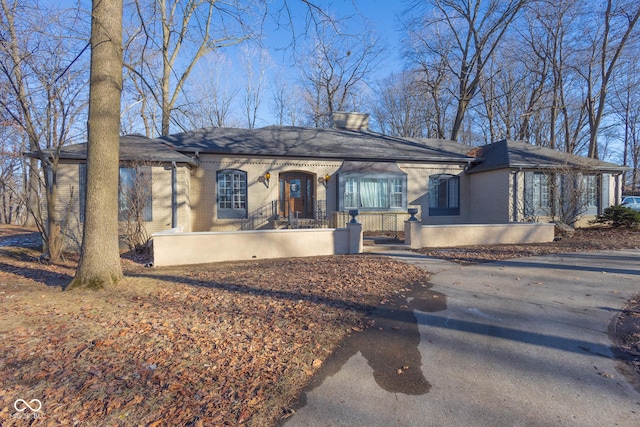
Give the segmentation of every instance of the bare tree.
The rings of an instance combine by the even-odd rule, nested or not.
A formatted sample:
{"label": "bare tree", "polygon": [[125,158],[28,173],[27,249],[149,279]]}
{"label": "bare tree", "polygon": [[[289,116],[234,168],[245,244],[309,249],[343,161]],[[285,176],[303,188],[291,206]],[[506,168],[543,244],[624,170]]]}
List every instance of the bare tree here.
{"label": "bare tree", "polygon": [[125,57],[127,67],[139,81],[137,87],[140,91],[140,97],[146,97],[148,108],[159,108],[161,112],[161,122],[159,131],[163,135],[169,135],[172,113],[177,107],[188,79],[196,64],[209,53],[222,48],[238,44],[252,37],[250,9],[253,3],[244,4],[238,0],[224,2],[201,0],[184,1],[176,0],[160,0],[150,3],[136,0],[133,5],[133,15],[136,23],[127,36]]}
{"label": "bare tree", "polygon": [[378,103],[374,108],[373,115],[382,133],[394,136],[423,138],[432,136],[430,131],[437,126],[438,120],[434,116],[437,110],[433,105],[429,104],[429,98],[424,95],[420,88],[423,82],[418,80],[420,75],[409,72],[399,75],[392,75],[379,84]]}
{"label": "bare tree", "polygon": [[603,16],[600,21],[603,26],[592,26],[599,30],[588,40],[590,44],[587,48],[589,53],[586,69],[582,71],[586,84],[586,106],[588,114],[589,136],[588,157],[599,159],[598,136],[606,107],[606,98],[610,82],[614,75],[621,55],[627,44],[633,40],[637,40],[635,27],[640,17],[640,4],[634,1],[624,0],[619,1],[607,0],[604,11],[596,11]]}
{"label": "bare tree", "polygon": [[152,173],[153,163],[141,161],[130,164],[126,167],[120,169],[119,194],[119,221],[122,225],[121,235],[128,248],[137,252],[146,252],[149,248],[149,235],[146,228],[146,222],[152,221]]}
{"label": "bare tree", "polygon": [[278,74],[273,83],[271,110],[276,118],[276,124],[281,126],[286,125],[296,126],[301,119],[302,113],[302,97],[300,96],[301,88],[296,85],[292,85],[291,82],[287,81]]}
{"label": "bare tree", "polygon": [[100,289],[118,282],[123,276],[120,261],[118,235],[118,189],[119,167],[119,130],[122,83],[122,15],[123,11],[122,0],[94,0],[92,13],[90,90],[89,105],[85,215],[81,253],[76,275],[68,288]]}
{"label": "bare tree", "polygon": [[243,67],[246,74],[246,81],[243,104],[248,128],[251,129],[255,128],[258,113],[262,100],[267,70],[269,66],[270,58],[268,52],[259,46],[254,46],[244,45],[241,47]]}
{"label": "bare tree", "polygon": [[346,110],[357,110],[359,96],[370,75],[380,61],[382,51],[376,38],[370,34],[362,35],[350,35],[339,28],[338,21],[333,20],[321,23],[313,28],[313,38],[303,55],[301,71],[307,106],[308,122],[316,127],[327,127],[332,112]]}
{"label": "bare tree", "polygon": [[220,52],[213,52],[201,61],[194,69],[192,75],[193,79],[185,85],[186,98],[190,100],[179,110],[175,111],[177,120],[186,123],[192,128],[210,127],[240,126],[242,122],[240,114],[234,111],[234,102],[237,98],[240,90],[233,79],[228,78],[228,70],[233,67],[232,61]]}
{"label": "bare tree", "polygon": [[[41,231],[48,255],[52,262],[57,262],[62,252],[66,209],[57,205],[57,170],[60,148],[73,140],[76,123],[84,117],[86,86],[82,77],[87,72],[79,57],[85,48],[78,39],[60,37],[56,34],[71,28],[82,28],[82,23],[75,12],[53,9],[41,9],[35,3],[28,7],[5,0],[0,0],[3,12],[1,24],[7,37],[0,45],[0,76],[6,84],[7,91],[0,101],[3,113],[20,132],[28,143],[23,149],[31,152],[26,181],[28,198],[26,205],[34,224]],[[46,213],[42,214],[40,197],[46,198]]]}
{"label": "bare tree", "polygon": [[415,1],[413,9],[421,12],[406,24],[411,33],[412,49],[420,51],[422,57],[431,58],[431,64],[422,64],[430,67],[437,64],[445,64],[448,72],[455,77],[456,85],[457,108],[451,131],[451,139],[458,140],[470,102],[478,93],[485,68],[493,54],[500,45],[507,30],[528,0],[474,0],[462,2],[455,0],[429,0],[426,5]]}
{"label": "bare tree", "polygon": [[598,171],[591,168],[587,162],[578,162],[571,160],[553,167],[538,170],[525,172],[524,197],[520,200],[518,208],[518,216],[526,221],[537,222],[542,217],[573,226],[587,213],[597,215],[600,201],[600,190],[599,181],[601,177]]}
{"label": "bare tree", "polygon": [[623,181],[626,189],[637,190],[640,186],[640,71],[636,62],[636,55],[632,51],[623,69],[625,78],[620,78],[615,82],[613,95],[614,105],[614,110],[618,119],[623,125],[622,144],[623,142],[622,162],[624,166],[628,166],[632,169],[624,174],[625,177]]}
{"label": "bare tree", "polygon": [[[7,82],[5,86],[17,100],[17,106],[11,106],[7,100],[1,101],[3,109],[16,119],[22,123],[28,138],[29,145],[26,149],[35,150],[39,145],[39,135],[31,118],[32,113],[28,103],[28,94],[22,59],[30,52],[27,48],[21,49],[21,44],[25,45],[31,38],[26,27],[18,28],[17,23],[30,22],[25,15],[26,9],[20,7],[17,1],[2,0],[2,15],[0,19],[3,35],[1,47],[2,51],[2,59],[0,63],[3,75]],[[25,183],[27,203],[26,204],[30,212],[36,212],[38,208],[38,162],[36,158],[31,158]],[[36,226],[36,220],[32,215],[28,215],[24,225],[32,227]],[[35,22],[34,26],[39,27]]]}
{"label": "bare tree", "polygon": [[20,170],[22,166],[22,156],[20,148],[20,144],[17,143],[20,139],[19,131],[14,130],[14,126],[10,120],[2,120],[0,123],[0,223],[11,224],[18,224],[24,222],[24,200],[22,196],[21,185],[21,177]]}

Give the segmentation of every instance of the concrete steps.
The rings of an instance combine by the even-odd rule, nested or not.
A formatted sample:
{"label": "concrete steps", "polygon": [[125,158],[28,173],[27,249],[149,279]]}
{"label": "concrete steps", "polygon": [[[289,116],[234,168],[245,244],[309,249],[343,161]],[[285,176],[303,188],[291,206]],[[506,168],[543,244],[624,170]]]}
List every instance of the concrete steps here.
{"label": "concrete steps", "polygon": [[397,251],[412,251],[408,245],[400,244],[378,244],[376,245],[367,245],[363,246],[363,252],[376,252]]}
{"label": "concrete steps", "polygon": [[364,239],[363,252],[375,252],[398,251],[411,251],[409,246],[399,242],[395,239],[373,238],[369,238],[365,237]]}

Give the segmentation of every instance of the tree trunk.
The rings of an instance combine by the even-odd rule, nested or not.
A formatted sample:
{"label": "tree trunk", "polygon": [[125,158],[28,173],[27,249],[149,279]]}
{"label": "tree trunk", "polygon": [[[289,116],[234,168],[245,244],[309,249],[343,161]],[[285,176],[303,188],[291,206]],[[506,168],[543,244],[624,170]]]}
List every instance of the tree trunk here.
{"label": "tree trunk", "polygon": [[[55,264],[59,262],[61,257],[63,246],[63,234],[59,219],[59,214],[57,211],[56,197],[57,189],[55,182],[48,182],[46,190],[45,188],[47,204],[47,222],[46,229],[44,233],[46,237],[45,241],[46,245],[46,252],[51,263]],[[56,173],[57,165],[49,167],[54,168],[54,174]]]}
{"label": "tree trunk", "polygon": [[119,132],[122,83],[122,17],[123,5],[122,0],[93,0],[89,113],[88,125],[86,207],[80,261],[75,277],[68,288],[100,289],[116,283],[122,278],[118,240],[118,188],[119,166]]}
{"label": "tree trunk", "polygon": [[464,118],[468,104],[468,99],[460,99],[457,109],[456,116],[453,123],[450,139],[454,141],[458,141],[459,133],[462,128]]}
{"label": "tree trunk", "polygon": [[40,219],[35,217],[40,211],[39,204],[40,202],[39,191],[38,191],[40,184],[38,160],[34,158],[30,158],[27,162],[28,166],[28,172],[26,175],[26,202],[27,214],[23,225],[28,228],[36,228],[37,224]]}

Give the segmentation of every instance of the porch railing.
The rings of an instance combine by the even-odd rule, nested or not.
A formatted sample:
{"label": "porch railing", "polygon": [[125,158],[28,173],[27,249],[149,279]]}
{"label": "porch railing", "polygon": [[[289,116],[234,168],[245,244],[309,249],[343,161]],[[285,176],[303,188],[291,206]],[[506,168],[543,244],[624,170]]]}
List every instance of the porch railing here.
{"label": "porch railing", "polygon": [[241,230],[256,230],[260,229],[271,228],[273,221],[277,216],[277,201],[273,201],[260,207],[249,213],[246,219],[241,223]]}
{"label": "porch railing", "polygon": [[[383,234],[388,234],[397,236],[399,232],[404,231],[404,222],[411,217],[407,212],[372,212],[360,211],[358,217],[358,221],[363,224],[363,228],[365,232],[374,232]],[[331,217],[331,227],[337,227],[344,226],[350,219],[348,212],[341,212],[332,212]]]}
{"label": "porch railing", "polygon": [[[241,224],[241,230],[253,230],[273,228],[328,228],[329,224],[325,200],[316,201],[314,205],[312,216],[308,218],[301,213],[290,209],[287,201],[281,202],[275,200],[249,213],[247,217]],[[288,214],[283,216],[279,214],[279,204],[282,204],[282,212],[288,212]]]}

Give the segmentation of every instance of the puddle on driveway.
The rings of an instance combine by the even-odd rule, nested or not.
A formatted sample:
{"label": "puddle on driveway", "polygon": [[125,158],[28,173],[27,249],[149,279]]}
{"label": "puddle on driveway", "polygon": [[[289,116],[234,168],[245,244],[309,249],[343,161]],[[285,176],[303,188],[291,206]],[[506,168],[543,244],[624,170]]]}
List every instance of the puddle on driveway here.
{"label": "puddle on driveway", "polygon": [[[332,356],[326,361],[310,385],[309,390],[319,386],[326,378],[339,372],[347,361],[355,354],[360,352],[373,370],[374,379],[381,388],[390,393],[400,393],[410,395],[419,395],[428,393],[431,386],[422,373],[422,358],[418,348],[421,338],[414,310],[425,312],[435,312],[447,309],[446,295],[429,290],[433,285],[426,283],[419,283],[391,298],[388,302],[374,310],[368,318],[376,323],[361,332],[355,332],[345,340]],[[307,403],[304,393],[300,402],[301,407]]]}

